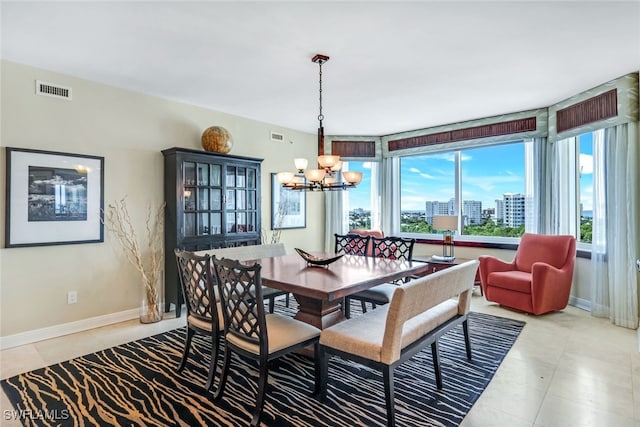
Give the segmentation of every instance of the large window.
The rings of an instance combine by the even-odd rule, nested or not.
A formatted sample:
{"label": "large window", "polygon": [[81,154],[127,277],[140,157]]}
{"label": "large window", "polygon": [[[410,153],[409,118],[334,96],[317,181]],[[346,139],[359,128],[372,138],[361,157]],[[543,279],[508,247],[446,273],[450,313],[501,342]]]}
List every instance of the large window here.
{"label": "large window", "polygon": [[511,143],[417,156],[404,157],[400,159],[401,231],[409,233],[432,233],[433,215],[456,215],[459,219],[458,234],[480,236],[519,237],[525,232],[525,222],[531,201],[525,194],[525,143],[521,141]]}
{"label": "large window", "polygon": [[374,162],[348,161],[343,164],[344,170],[358,171],[363,173],[362,182],[356,187],[344,192],[345,198],[343,202],[349,215],[348,225],[348,229],[365,229],[380,228],[378,202],[377,179],[378,181],[377,172],[378,164]]}

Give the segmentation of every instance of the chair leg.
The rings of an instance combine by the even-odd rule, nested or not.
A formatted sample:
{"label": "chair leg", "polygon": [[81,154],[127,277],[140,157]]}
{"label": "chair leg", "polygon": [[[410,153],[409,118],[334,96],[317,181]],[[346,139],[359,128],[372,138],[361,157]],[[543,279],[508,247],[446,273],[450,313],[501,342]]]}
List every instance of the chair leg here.
{"label": "chair leg", "polygon": [[319,341],[314,342],[314,354],[318,356],[314,358],[314,395],[318,395],[320,393],[321,383],[321,363],[320,358]]}
{"label": "chair leg", "polygon": [[361,300],[361,306],[362,312],[363,314],[367,312],[367,309],[366,304],[364,300]]}
{"label": "chair leg", "polygon": [[256,406],[251,422],[250,426],[255,427],[259,426],[260,422],[260,418],[263,407],[266,390],[267,386],[268,374],[268,365],[266,360],[261,360],[260,365],[260,370],[258,382],[258,392],[256,400]]}
{"label": "chair leg", "polygon": [[350,308],[351,304],[351,300],[349,297],[345,297],[343,301],[343,309],[345,316],[347,319],[351,318],[351,313]]}
{"label": "chair leg", "polygon": [[468,324],[468,320],[464,320],[462,324],[463,328],[467,357],[468,361],[472,359],[472,350],[471,346],[470,339]]}
{"label": "chair leg", "polygon": [[186,336],[185,341],[185,345],[182,358],[178,367],[177,368],[177,372],[181,372],[185,366],[187,361],[190,347],[192,338],[196,331],[192,329],[187,326]]}
{"label": "chair leg", "polygon": [[318,345],[316,352],[316,356],[315,361],[317,373],[315,374],[320,376],[316,378],[316,390],[315,394],[320,401],[325,401],[327,392],[328,372],[328,359],[326,351],[324,346]]}
{"label": "chair leg", "polygon": [[226,383],[230,364],[231,358],[231,352],[228,347],[228,345],[225,345],[224,359],[223,364],[222,372],[219,385],[214,394],[213,399],[216,400],[220,399],[222,397]]}
{"label": "chair leg", "polygon": [[395,416],[394,393],[394,369],[390,366],[385,366],[383,369],[383,377],[384,381],[385,395],[387,414],[387,425],[390,427],[395,427]]}
{"label": "chair leg", "polygon": [[219,333],[215,333],[212,337],[212,348],[211,359],[206,387],[207,390],[211,390],[214,380],[215,373],[217,365],[218,354],[219,348]]}
{"label": "chair leg", "polygon": [[269,297],[269,313],[272,314],[274,313],[275,305],[275,297],[271,296],[273,297]]}
{"label": "chair leg", "polygon": [[437,389],[440,390],[443,386],[442,381],[442,377],[439,358],[439,345],[437,340],[431,344],[433,364],[434,364],[434,373],[435,373]]}
{"label": "chair leg", "polygon": [[290,293],[287,293],[285,297],[285,304],[288,309],[290,302]]}

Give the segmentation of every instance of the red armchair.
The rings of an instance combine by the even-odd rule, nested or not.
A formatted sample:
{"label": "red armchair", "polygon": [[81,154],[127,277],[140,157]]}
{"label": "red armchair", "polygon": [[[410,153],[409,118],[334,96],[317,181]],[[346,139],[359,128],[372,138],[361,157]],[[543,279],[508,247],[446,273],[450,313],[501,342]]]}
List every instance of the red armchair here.
{"label": "red armchair", "polygon": [[490,256],[483,256],[479,257],[480,264],[479,268],[482,288],[486,299],[504,306],[531,313],[537,315],[563,309],[567,306],[572,282],[576,251],[575,246],[575,237],[567,235],[542,235],[525,233],[522,237],[514,259],[510,264]]}

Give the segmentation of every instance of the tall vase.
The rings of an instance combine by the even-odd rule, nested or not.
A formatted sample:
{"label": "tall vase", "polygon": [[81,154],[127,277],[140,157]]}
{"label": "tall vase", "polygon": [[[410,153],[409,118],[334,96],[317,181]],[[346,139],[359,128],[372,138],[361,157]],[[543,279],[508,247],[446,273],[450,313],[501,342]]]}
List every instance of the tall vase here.
{"label": "tall vase", "polygon": [[140,307],[140,322],[144,324],[159,322],[163,316],[163,304],[162,297],[161,280],[157,280],[153,286],[144,284],[144,292]]}

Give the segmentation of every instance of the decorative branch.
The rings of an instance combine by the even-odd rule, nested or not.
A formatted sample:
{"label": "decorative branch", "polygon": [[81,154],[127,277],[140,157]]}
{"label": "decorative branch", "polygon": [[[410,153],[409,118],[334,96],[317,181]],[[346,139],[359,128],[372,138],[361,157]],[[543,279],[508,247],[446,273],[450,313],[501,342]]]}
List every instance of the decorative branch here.
{"label": "decorative branch", "polygon": [[275,225],[275,229],[271,230],[270,237],[269,232],[264,229],[261,230],[261,241],[264,243],[268,241],[270,244],[274,244],[279,243],[282,230],[281,227],[287,214],[288,214],[289,208],[287,203],[279,203],[278,208],[276,212]]}
{"label": "decorative branch", "polygon": [[103,222],[108,230],[116,236],[124,252],[127,259],[136,269],[140,274],[144,288],[147,305],[151,311],[147,320],[161,320],[161,310],[157,285],[161,277],[163,269],[164,245],[164,201],[155,211],[152,218],[152,209],[149,205],[146,220],[146,244],[141,244],[138,239],[128,211],[125,197],[117,202],[110,203]]}

